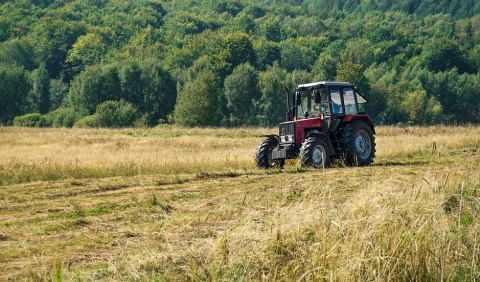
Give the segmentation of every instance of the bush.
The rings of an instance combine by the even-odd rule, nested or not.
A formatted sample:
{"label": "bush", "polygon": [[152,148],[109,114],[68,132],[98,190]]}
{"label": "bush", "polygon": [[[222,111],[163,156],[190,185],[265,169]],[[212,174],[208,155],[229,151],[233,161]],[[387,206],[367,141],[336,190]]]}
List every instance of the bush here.
{"label": "bush", "polygon": [[89,115],[91,116],[86,116],[80,119],[73,124],[73,127],[78,128],[83,128],[98,127],[98,123],[97,116],[95,115]]}
{"label": "bush", "polygon": [[81,119],[74,123],[74,127],[107,127],[114,128],[131,127],[135,126],[138,118],[137,109],[130,103],[123,100],[117,101],[107,101],[102,103],[98,105],[96,111],[94,115],[87,116]]}
{"label": "bush", "polygon": [[27,114],[20,116],[18,116],[14,118],[13,123],[14,126],[27,127],[47,127],[51,125],[50,123],[49,125],[48,119],[43,115],[39,113],[29,113],[31,114]]}
{"label": "bush", "polygon": [[75,121],[79,119],[80,117],[78,113],[72,108],[58,108],[47,115],[48,118],[52,127],[71,127],[74,125]]}
{"label": "bush", "polygon": [[117,101],[107,101],[100,104],[97,107],[95,115],[97,116],[98,126],[101,127],[112,127],[114,128],[129,127],[133,126],[138,117],[137,113],[137,109],[130,103],[122,99],[123,100]]}

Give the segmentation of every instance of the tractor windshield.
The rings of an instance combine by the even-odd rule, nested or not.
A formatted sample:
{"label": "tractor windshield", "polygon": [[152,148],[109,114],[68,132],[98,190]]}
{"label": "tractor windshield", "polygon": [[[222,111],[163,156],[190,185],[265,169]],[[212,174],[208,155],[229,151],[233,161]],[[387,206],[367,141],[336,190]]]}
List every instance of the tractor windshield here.
{"label": "tractor windshield", "polygon": [[298,119],[305,119],[309,118],[320,117],[322,113],[326,116],[330,114],[328,96],[326,87],[321,89],[317,89],[313,91],[299,92],[299,98],[300,100],[298,104]]}

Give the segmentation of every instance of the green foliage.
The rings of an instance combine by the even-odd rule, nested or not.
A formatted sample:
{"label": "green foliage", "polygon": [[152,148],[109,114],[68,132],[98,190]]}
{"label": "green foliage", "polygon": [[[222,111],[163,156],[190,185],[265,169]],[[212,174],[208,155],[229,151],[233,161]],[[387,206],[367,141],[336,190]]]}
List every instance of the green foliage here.
{"label": "green foliage", "polygon": [[0,65],[0,122],[3,124],[9,124],[15,116],[24,114],[27,103],[27,98],[29,90],[29,82],[24,70],[20,67],[8,66]]}
{"label": "green foliage", "polygon": [[58,108],[55,110],[47,114],[47,119],[53,128],[54,127],[72,127],[76,120],[80,119],[80,117],[78,113],[72,108],[67,108],[61,107],[63,108]]}
{"label": "green foliage", "polygon": [[99,66],[87,67],[84,72],[78,75],[72,83],[68,96],[70,105],[72,105],[76,110],[85,115],[93,114],[97,106],[104,101],[121,99],[121,88],[118,70],[115,65],[109,65],[107,66]]}
{"label": "green foliage", "polygon": [[31,113],[24,115],[15,117],[13,120],[13,124],[14,126],[25,127],[45,127],[49,126],[47,119],[45,116],[39,113]]}
{"label": "green foliage", "polygon": [[86,66],[95,64],[100,62],[103,55],[105,54],[107,46],[106,45],[103,38],[99,35],[91,33],[86,33],[88,34],[80,36],[70,50],[68,54],[67,62],[71,63],[76,69],[81,70]]}
{"label": "green foliage", "polygon": [[91,128],[98,127],[98,123],[97,116],[95,115],[90,115],[82,118],[75,122],[73,125],[74,128]]}
{"label": "green foliage", "polygon": [[257,122],[254,115],[255,113],[253,107],[254,101],[259,99],[260,95],[260,92],[258,88],[258,83],[259,79],[256,70],[249,64],[242,64],[233,70],[233,73],[225,79],[224,88],[225,86],[225,94],[227,102],[227,107],[230,114],[229,120],[230,124],[234,126],[255,125]]}
{"label": "green foliage", "polygon": [[55,14],[51,16],[43,18],[36,24],[32,32],[33,39],[35,40],[34,50],[36,61],[39,63],[44,62],[52,77],[57,77],[62,73],[64,64],[66,60],[69,51],[80,36],[85,34],[86,30],[85,24],[80,22],[61,19],[62,15]]}
{"label": "green foliage", "polygon": [[442,120],[443,112],[443,108],[441,104],[437,101],[435,97],[428,97],[426,91],[417,91],[413,92],[407,93],[404,101],[402,106],[406,109],[409,118],[408,123],[411,124],[434,124],[444,121]]}
{"label": "green foliage", "polygon": [[280,42],[282,38],[282,29],[280,20],[276,17],[268,17],[264,22],[262,26],[260,27],[263,34],[266,40],[276,42]]}
{"label": "green foliage", "polygon": [[0,62],[6,65],[22,67],[27,70],[33,70],[35,66],[34,62],[33,53],[33,49],[32,44],[25,38],[21,39],[15,39],[3,42],[0,45]]}
{"label": "green foliage", "polygon": [[314,64],[312,72],[314,76],[317,81],[329,81],[333,80],[336,75],[337,64],[334,58],[328,54],[322,53],[318,58]]}
{"label": "green foliage", "polygon": [[222,52],[222,57],[225,62],[229,67],[227,75],[237,66],[243,63],[247,63],[254,64],[256,60],[252,41],[250,37],[246,34],[241,32],[229,34],[222,40],[225,46]]}
{"label": "green foliage", "polygon": [[351,61],[347,61],[337,65],[337,71],[335,79],[338,81],[347,81],[352,83],[364,93],[368,93],[370,89],[370,85],[363,71],[363,66],[358,64],[352,63]]}
{"label": "green foliage", "polygon": [[290,72],[297,70],[304,70],[311,71],[317,57],[315,50],[298,44],[299,40],[297,39],[288,39],[280,42],[281,54],[281,67]]}
{"label": "green foliage", "polygon": [[186,83],[179,92],[175,108],[174,117],[175,122],[183,126],[193,127],[198,126],[204,127],[218,124],[220,113],[220,89],[216,82],[215,76],[213,72],[206,70],[206,71],[199,73],[196,78]]}
{"label": "green foliage", "polygon": [[285,82],[287,78],[287,72],[281,68],[278,64],[274,64],[273,66],[268,68],[265,72],[260,73],[259,80],[259,84],[262,95],[260,100],[256,104],[259,122],[263,126],[273,126],[284,120],[287,109],[284,86],[285,88]]}
{"label": "green foliage", "polygon": [[30,102],[32,106],[32,110],[40,113],[44,114],[48,112],[50,107],[50,76],[46,67],[45,64],[41,64],[39,68],[31,72],[30,76],[32,87],[30,93]]}
{"label": "green foliage", "polygon": [[96,116],[96,125],[100,127],[117,128],[129,127],[133,126],[138,116],[137,109],[130,103],[123,100],[117,101],[107,101],[102,103],[98,105],[94,116]]}
{"label": "green foliage", "polygon": [[[60,107],[70,107],[83,116],[94,114],[98,105],[106,101],[124,99],[135,107],[145,124],[152,126],[171,117],[177,101],[177,82],[180,90],[195,80],[201,72],[213,73],[212,84],[225,87],[226,80],[238,66],[248,63],[258,72],[264,104],[251,92],[248,99],[256,101],[251,116],[260,116],[263,124],[273,125],[284,116],[283,101],[273,106],[274,96],[283,97],[283,86],[294,87],[297,80],[310,78],[315,81],[340,79],[355,83],[372,103],[366,107],[379,123],[409,122],[427,124],[434,122],[480,122],[480,117],[477,91],[480,66],[480,1],[442,0],[432,5],[429,1],[391,0],[362,1],[352,0],[330,1],[322,0],[256,1],[171,1],[149,0],[127,1],[81,0],[63,1],[36,1],[5,1],[0,7],[0,84],[4,89],[0,89],[0,119],[2,124],[10,124],[15,116],[36,112],[44,114]],[[218,96],[218,116],[211,125],[225,125],[246,122],[244,118],[237,119],[239,112],[227,100],[228,94],[220,92]],[[269,82],[265,81],[274,69],[283,74]],[[416,98],[425,106],[414,109]],[[279,114],[278,119],[266,116]],[[425,112],[435,108],[435,113]]]}
{"label": "green foliage", "polygon": [[268,66],[272,66],[276,60],[278,63],[281,59],[281,50],[277,43],[270,41],[259,40],[255,42],[254,47],[256,53],[257,59],[256,64],[255,64],[258,70],[262,71],[266,70]]}
{"label": "green foliage", "polygon": [[53,110],[59,108],[63,104],[67,102],[67,97],[69,90],[69,85],[62,79],[64,78],[60,78],[58,79],[51,79],[50,82],[49,98],[50,104],[50,110]]}
{"label": "green foliage", "polygon": [[442,72],[453,68],[457,68],[460,73],[468,72],[472,72],[473,70],[468,60],[466,55],[462,52],[459,45],[455,41],[447,39],[437,39],[439,40],[434,40],[424,48],[424,63],[427,68],[433,72]]}

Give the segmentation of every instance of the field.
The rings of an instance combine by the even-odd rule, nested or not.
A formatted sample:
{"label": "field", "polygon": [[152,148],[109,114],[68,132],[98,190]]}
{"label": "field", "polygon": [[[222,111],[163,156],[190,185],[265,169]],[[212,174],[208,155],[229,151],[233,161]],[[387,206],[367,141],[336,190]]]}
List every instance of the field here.
{"label": "field", "polygon": [[357,281],[480,281],[480,126],[378,127],[376,137],[377,151],[374,165],[360,168],[343,167],[341,163],[325,170],[305,169],[292,160],[281,170],[257,170],[252,156],[263,133],[274,133],[276,129],[189,129],[165,126],[152,129],[40,129],[0,127],[0,281]]}

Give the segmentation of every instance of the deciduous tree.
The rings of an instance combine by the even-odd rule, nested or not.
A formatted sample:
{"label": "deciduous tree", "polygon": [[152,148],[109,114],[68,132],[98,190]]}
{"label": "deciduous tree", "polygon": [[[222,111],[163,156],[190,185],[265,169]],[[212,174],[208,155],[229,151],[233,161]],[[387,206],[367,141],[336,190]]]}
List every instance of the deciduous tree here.
{"label": "deciduous tree", "polygon": [[254,117],[253,102],[259,99],[260,93],[258,86],[258,75],[256,70],[248,63],[246,64],[242,64],[235,68],[231,75],[226,78],[224,84],[225,94],[227,102],[227,106],[229,113],[229,120],[231,125],[236,126],[249,125],[253,125],[257,122]]}
{"label": "deciduous tree", "polygon": [[215,75],[213,72],[207,70],[198,74],[194,80],[186,82],[186,84],[179,90],[177,101],[175,108],[174,118],[175,122],[183,126],[191,126],[189,127],[199,126],[204,127],[217,125],[220,117],[220,107],[219,99],[221,92],[220,87],[217,85]]}

